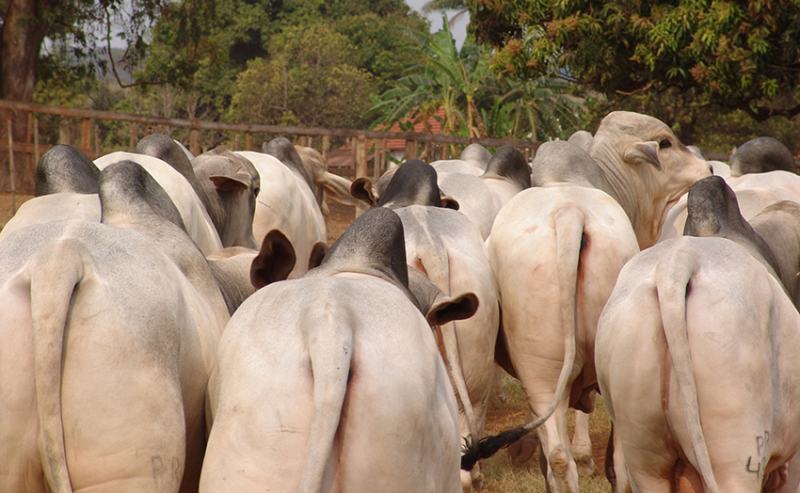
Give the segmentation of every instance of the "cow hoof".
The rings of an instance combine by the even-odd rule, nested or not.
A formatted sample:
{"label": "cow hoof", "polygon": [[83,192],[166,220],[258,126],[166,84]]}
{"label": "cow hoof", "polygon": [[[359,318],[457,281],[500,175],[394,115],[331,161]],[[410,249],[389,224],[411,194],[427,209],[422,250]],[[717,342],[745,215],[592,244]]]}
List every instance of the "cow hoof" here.
{"label": "cow hoof", "polygon": [[470,493],[473,491],[472,484],[472,480],[471,471],[461,470],[460,473],[460,477],[462,488],[462,493]]}
{"label": "cow hoof", "polygon": [[580,457],[582,458],[575,457],[576,464],[579,476],[592,476],[596,475],[597,471],[593,459],[590,457]]}
{"label": "cow hoof", "polygon": [[484,478],[484,476],[477,467],[472,470],[471,481],[472,487],[472,491],[476,492],[481,490]]}

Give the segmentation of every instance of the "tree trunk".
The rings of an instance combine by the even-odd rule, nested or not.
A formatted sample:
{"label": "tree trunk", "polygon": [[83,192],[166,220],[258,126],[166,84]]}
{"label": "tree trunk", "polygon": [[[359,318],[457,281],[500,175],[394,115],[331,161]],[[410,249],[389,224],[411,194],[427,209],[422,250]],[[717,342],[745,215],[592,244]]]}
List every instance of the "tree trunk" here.
{"label": "tree trunk", "polygon": [[[32,100],[36,78],[36,70],[39,51],[46,32],[46,28],[40,18],[42,9],[47,8],[38,0],[9,0],[0,34],[0,98],[15,101],[27,102]],[[30,156],[17,153],[14,159],[20,163],[16,170],[20,176],[16,181],[25,189],[32,181],[31,171],[34,165]],[[22,113],[12,114],[12,136],[14,142],[25,142],[27,129],[27,115]],[[9,190],[10,182],[8,157],[0,158],[0,190]],[[0,121],[6,122],[11,112],[0,112]],[[7,141],[7,128],[4,124],[0,133]]]}
{"label": "tree trunk", "polygon": [[0,98],[9,99],[17,101],[31,101],[36,79],[36,66],[40,47],[45,35],[45,29],[39,17],[40,4],[35,0],[10,0],[0,35]]}

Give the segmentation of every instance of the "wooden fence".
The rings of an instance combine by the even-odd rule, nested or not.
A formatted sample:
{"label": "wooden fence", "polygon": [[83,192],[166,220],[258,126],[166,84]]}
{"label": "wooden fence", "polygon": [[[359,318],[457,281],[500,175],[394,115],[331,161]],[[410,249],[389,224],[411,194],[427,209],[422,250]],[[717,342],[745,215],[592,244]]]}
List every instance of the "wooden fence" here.
{"label": "wooden fence", "polygon": [[57,142],[74,145],[92,159],[115,150],[133,150],[139,138],[153,132],[166,133],[185,143],[192,153],[197,154],[221,144],[233,149],[260,150],[261,143],[277,136],[285,136],[299,144],[314,147],[327,158],[333,153],[351,152],[353,167],[342,174],[352,176],[380,176],[393,153],[400,152],[406,159],[419,158],[429,160],[444,159],[457,155],[463,147],[474,142],[490,147],[514,145],[529,157],[538,146],[537,142],[517,139],[473,138],[405,132],[382,132],[367,130],[341,129],[251,124],[235,124],[196,120],[152,117],[107,111],[91,110],[0,100],[0,116],[3,120],[0,132],[0,191],[19,193],[33,193],[35,180],[35,167],[41,155]]}

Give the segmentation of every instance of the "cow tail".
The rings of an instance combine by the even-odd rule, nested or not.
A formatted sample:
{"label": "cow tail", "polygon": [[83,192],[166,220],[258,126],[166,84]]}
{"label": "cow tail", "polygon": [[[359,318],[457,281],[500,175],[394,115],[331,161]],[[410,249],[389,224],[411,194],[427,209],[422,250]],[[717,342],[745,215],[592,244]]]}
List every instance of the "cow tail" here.
{"label": "cow tail", "polygon": [[83,247],[74,240],[63,240],[40,252],[33,258],[29,268],[34,357],[34,378],[39,428],[38,443],[42,467],[50,490],[54,493],[64,493],[73,492],[67,466],[61,403],[62,385],[62,369],[64,334],[72,298],[76,288],[84,276],[84,262]]}
{"label": "cow tail", "polygon": [[305,317],[302,323],[316,328],[308,337],[307,341],[313,382],[313,417],[311,423],[307,456],[299,489],[300,493],[315,493],[329,489],[325,487],[326,473],[332,473],[329,466],[333,452],[335,437],[338,429],[351,372],[351,362],[353,354],[353,334],[349,315],[327,303],[320,309],[315,309]]}
{"label": "cow tail", "polygon": [[685,406],[686,423],[698,470],[703,480],[705,490],[710,493],[718,493],[719,489],[714,475],[700,419],[697,389],[693,371],[686,319],[686,300],[691,284],[691,280],[698,268],[694,255],[684,250],[678,250],[669,256],[666,260],[659,263],[656,274],[658,298],[665,337],[683,406]]}
{"label": "cow tail", "polygon": [[550,418],[562,400],[573,371],[576,351],[576,303],[575,299],[578,279],[578,271],[583,240],[583,233],[585,218],[583,211],[573,206],[558,211],[555,216],[554,229],[556,238],[557,266],[559,289],[559,301],[561,325],[563,330],[565,354],[553,399],[544,413],[525,425],[505,431],[497,435],[483,438],[478,442],[470,445],[462,457],[462,469],[470,470],[478,460],[489,457],[499,450],[516,441],[540,426]]}
{"label": "cow tail", "polygon": [[[451,377],[455,388],[455,392],[462,406],[467,424],[469,435],[468,441],[479,438],[476,427],[477,422],[474,415],[474,411],[467,387],[460,358],[456,321],[451,321],[447,329],[441,331],[444,344],[444,352],[443,357],[449,367]],[[450,280],[450,259],[446,249],[443,245],[432,245],[429,251],[438,257],[435,268],[428,271],[432,282],[437,286],[447,287],[441,291],[448,296],[452,295]]]}

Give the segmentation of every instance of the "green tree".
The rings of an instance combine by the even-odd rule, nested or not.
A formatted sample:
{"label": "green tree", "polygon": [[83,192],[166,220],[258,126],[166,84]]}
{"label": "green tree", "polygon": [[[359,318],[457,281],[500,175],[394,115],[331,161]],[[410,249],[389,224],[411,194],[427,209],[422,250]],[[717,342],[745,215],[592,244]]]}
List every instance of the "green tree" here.
{"label": "green tree", "polygon": [[523,75],[547,71],[555,75],[574,78],[581,83],[609,94],[656,94],[671,88],[681,91],[694,89],[698,104],[745,111],[758,121],[777,115],[792,116],[800,113],[800,98],[797,91],[800,74],[800,3],[793,1],[752,1],[682,0],[677,2],[649,1],[576,2],[525,0],[470,0],[471,27],[479,38],[500,48],[494,64],[503,71]]}
{"label": "green tree", "polygon": [[263,123],[283,123],[335,127],[356,127],[363,124],[362,116],[369,104],[369,96],[373,91],[371,77],[369,73],[355,66],[355,51],[346,37],[324,23],[288,28],[273,38],[269,47],[270,59],[254,59],[237,78],[229,119]]}
{"label": "green tree", "polygon": [[376,115],[372,125],[387,126],[399,121],[402,126],[426,120],[438,110],[443,109],[442,128],[444,133],[476,137],[487,136],[529,136],[533,138],[544,138],[563,134],[575,128],[578,123],[583,101],[570,95],[572,88],[567,82],[545,77],[530,79],[519,79],[512,77],[499,77],[489,68],[490,52],[468,38],[461,49],[457,49],[446,21],[442,29],[433,35],[422,54],[421,65],[413,74],[400,79],[395,86],[381,94],[371,109],[371,114]]}
{"label": "green tree", "polygon": [[[185,0],[167,5],[154,29],[148,55],[143,69],[136,74],[138,83],[149,84],[141,101],[161,115],[163,110],[177,111],[174,116],[217,118],[226,112],[232,101],[235,82],[250,61],[265,58],[274,66],[285,51],[276,40],[288,30],[324,23],[348,38],[349,64],[372,74],[378,86],[383,88],[402,75],[415,61],[415,52],[420,43],[417,38],[427,32],[427,22],[410,10],[402,0],[383,0],[375,2],[352,0]],[[179,101],[175,104],[161,104],[166,87],[176,89]],[[347,76],[351,82],[355,72],[348,71]],[[260,68],[267,67],[266,62],[260,62]],[[167,94],[176,92],[168,89]]]}

